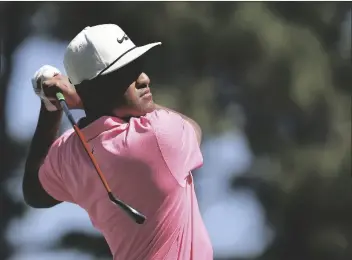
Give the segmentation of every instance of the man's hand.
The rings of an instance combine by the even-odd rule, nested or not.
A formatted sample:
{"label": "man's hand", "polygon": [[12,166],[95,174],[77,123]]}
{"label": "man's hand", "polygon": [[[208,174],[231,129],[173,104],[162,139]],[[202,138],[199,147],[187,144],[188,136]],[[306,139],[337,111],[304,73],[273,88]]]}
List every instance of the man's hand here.
{"label": "man's hand", "polygon": [[43,81],[42,84],[43,90],[45,95],[50,101],[57,109],[61,109],[60,105],[56,98],[56,94],[57,92],[61,92],[64,96],[67,104],[70,109],[83,109],[83,104],[74,87],[69,81],[67,77],[63,75],[58,74],[56,75],[50,79]]}
{"label": "man's hand", "polygon": [[61,92],[65,95],[67,105],[71,109],[79,109],[83,108],[81,100],[75,90],[74,86],[71,84],[66,76],[62,75],[60,71],[56,68],[49,65],[45,65],[38,69],[32,78],[32,82],[33,88],[36,94],[40,97],[48,111],[55,111],[60,110],[59,104],[56,98],[56,92]]}

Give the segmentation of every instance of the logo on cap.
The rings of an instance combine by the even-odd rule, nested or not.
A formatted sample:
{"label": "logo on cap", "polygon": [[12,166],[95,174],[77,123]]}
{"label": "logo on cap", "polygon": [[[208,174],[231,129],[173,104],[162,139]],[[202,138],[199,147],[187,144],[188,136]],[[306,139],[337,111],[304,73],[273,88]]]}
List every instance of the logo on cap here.
{"label": "logo on cap", "polygon": [[121,44],[124,40],[128,40],[129,39],[127,35],[125,33],[121,39],[117,39],[117,42]]}

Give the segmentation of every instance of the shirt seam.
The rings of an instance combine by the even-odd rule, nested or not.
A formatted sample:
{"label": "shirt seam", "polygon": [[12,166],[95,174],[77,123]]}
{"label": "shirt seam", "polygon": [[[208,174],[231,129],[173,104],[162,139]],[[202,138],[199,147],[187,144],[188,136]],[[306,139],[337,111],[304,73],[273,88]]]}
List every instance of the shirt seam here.
{"label": "shirt seam", "polygon": [[153,130],[153,136],[155,137],[158,149],[160,153],[164,163],[166,166],[169,172],[172,176],[173,178],[180,187],[184,188],[185,187],[181,185],[171,170],[165,159],[160,147],[157,136],[156,135],[156,130],[152,124],[150,124]]}

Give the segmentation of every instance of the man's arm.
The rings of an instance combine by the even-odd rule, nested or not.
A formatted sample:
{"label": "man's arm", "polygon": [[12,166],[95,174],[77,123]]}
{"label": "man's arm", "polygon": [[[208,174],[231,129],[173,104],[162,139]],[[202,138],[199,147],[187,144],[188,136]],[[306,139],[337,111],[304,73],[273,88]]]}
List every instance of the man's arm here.
{"label": "man's arm", "polygon": [[61,203],[50,196],[43,188],[40,182],[38,174],[41,166],[42,165],[50,147],[55,140],[59,128],[62,115],[62,111],[48,112],[42,102],[36,130],[31,143],[29,154],[26,161],[25,170],[23,181],[23,192],[26,203],[33,208],[48,208],[60,203]]}
{"label": "man's arm", "polygon": [[156,109],[164,109],[175,113],[179,115],[185,120],[189,122],[192,126],[196,134],[198,143],[199,145],[201,144],[202,136],[202,132],[201,128],[197,122],[196,122],[192,119],[184,115],[169,108],[167,108],[157,104],[155,104]]}

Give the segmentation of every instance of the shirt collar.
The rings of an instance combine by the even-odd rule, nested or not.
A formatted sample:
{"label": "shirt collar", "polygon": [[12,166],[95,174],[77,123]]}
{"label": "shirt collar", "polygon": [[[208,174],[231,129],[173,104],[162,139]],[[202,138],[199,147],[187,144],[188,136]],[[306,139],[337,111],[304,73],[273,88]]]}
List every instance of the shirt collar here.
{"label": "shirt collar", "polygon": [[[103,132],[119,126],[126,125],[127,127],[128,123],[121,119],[121,118],[109,116],[102,116],[83,128],[81,130],[87,141],[94,138],[98,135]],[[80,120],[84,120],[84,117],[83,119]]]}

